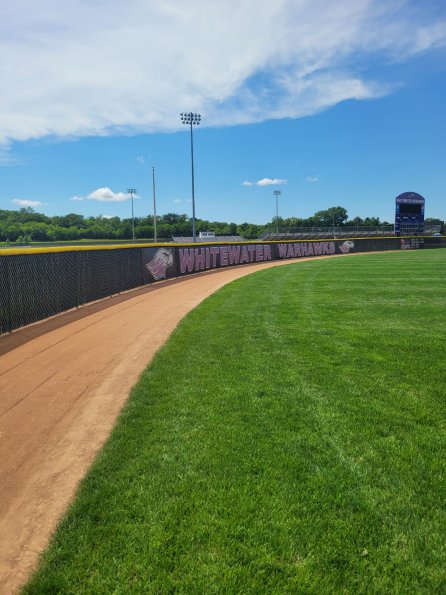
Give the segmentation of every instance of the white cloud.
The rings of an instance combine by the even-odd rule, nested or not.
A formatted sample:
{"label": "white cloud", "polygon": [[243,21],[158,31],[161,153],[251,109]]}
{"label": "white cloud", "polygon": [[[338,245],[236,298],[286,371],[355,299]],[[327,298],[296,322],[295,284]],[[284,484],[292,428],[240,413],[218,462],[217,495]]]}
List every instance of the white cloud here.
{"label": "white cloud", "polygon": [[[73,201],[96,200],[102,202],[120,202],[128,200],[131,197],[127,194],[122,192],[114,193],[110,188],[106,187],[102,187],[97,189],[86,196],[74,196],[69,199]],[[140,198],[138,195],[134,194],[134,198],[138,199]]]}
{"label": "white cloud", "polygon": [[11,203],[22,207],[35,207],[44,205],[45,203],[38,201],[23,199],[13,199],[12,198]]}
{"label": "white cloud", "polygon": [[244,186],[249,187],[253,185],[253,183],[249,181],[245,181],[241,184]]}
{"label": "white cloud", "polygon": [[321,176],[320,173],[319,175],[313,176],[309,176],[307,177],[307,181],[311,183],[314,183],[318,182]]}
{"label": "white cloud", "polygon": [[256,184],[258,186],[281,185],[286,184],[288,180],[275,178],[273,179],[268,178],[264,178],[262,179],[257,181]]}
{"label": "white cloud", "polygon": [[183,201],[180,199],[175,199],[172,201],[176,204],[181,204]]}
{"label": "white cloud", "polygon": [[[9,91],[0,94],[0,143],[38,138],[48,135],[65,136],[98,135],[177,130],[181,128],[179,113],[190,108],[203,113],[203,125],[229,125],[313,114],[346,99],[369,99],[388,93],[392,88],[379,81],[379,66],[394,60],[407,60],[417,53],[446,46],[446,21],[427,5],[406,0],[275,0],[197,0],[192,6],[178,0],[159,2],[153,0],[109,0],[105,3],[98,0],[41,0],[37,11],[32,0],[16,0],[0,11],[0,87]],[[372,56],[377,80],[370,79],[364,73]],[[5,155],[5,164],[13,158]]]}
{"label": "white cloud", "polygon": [[110,188],[106,187],[99,188],[86,196],[86,200],[96,200],[102,202],[120,202],[125,201],[129,199],[129,195],[125,193],[121,192],[115,193]]}

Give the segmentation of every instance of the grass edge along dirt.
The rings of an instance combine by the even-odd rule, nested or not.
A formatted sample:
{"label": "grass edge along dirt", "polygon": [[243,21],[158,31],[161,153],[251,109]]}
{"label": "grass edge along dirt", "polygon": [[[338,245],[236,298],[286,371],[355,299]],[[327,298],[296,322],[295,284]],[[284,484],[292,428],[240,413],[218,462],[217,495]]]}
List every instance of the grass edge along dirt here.
{"label": "grass edge along dirt", "polygon": [[78,491],[25,593],[148,593],[441,592],[446,589],[445,500],[445,411],[446,251],[417,251],[302,262],[255,273],[224,287],[187,316],[139,380],[111,436]]}

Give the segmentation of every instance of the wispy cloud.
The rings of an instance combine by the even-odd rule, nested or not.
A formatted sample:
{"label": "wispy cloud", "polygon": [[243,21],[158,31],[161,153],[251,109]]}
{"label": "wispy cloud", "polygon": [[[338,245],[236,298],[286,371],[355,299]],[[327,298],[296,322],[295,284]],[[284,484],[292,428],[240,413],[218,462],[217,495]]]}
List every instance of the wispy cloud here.
{"label": "wispy cloud", "polygon": [[273,178],[275,179],[268,178],[264,178],[262,179],[257,181],[256,184],[258,186],[282,185],[287,183],[287,180],[283,179]]}
{"label": "wispy cloud", "polygon": [[[23,161],[18,158],[17,156],[12,153],[9,145],[0,141],[0,167],[5,166],[16,166],[23,165]],[[1,115],[0,118],[1,120]]]}
{"label": "wispy cloud", "polygon": [[282,185],[287,183],[287,179],[271,178],[266,178],[266,177],[254,182],[249,181],[245,181],[241,184],[246,187],[256,186],[265,187],[263,186],[278,185]]}
{"label": "wispy cloud", "polygon": [[17,205],[21,207],[35,207],[44,205],[45,203],[41,201],[30,200],[24,199],[12,199],[11,202],[12,204]]}
{"label": "wispy cloud", "polygon": [[[0,94],[0,143],[46,136],[76,136],[176,130],[181,127],[178,113],[190,107],[203,113],[203,125],[228,125],[310,115],[348,99],[371,99],[391,92],[392,88],[380,78],[379,65],[411,59],[415,54],[446,46],[446,19],[428,7],[430,3],[419,3],[409,0],[340,0],[278,0],[236,0],[198,0],[189,7],[180,0],[165,2],[108,0],[107,5],[89,0],[66,0],[63,11],[56,0],[42,0],[38,10],[31,10],[31,0],[16,0],[9,3],[0,20],[0,86],[9,92]],[[372,58],[374,66],[374,79],[365,74]]]}
{"label": "wispy cloud", "polygon": [[74,196],[70,198],[70,200],[75,201],[83,201],[84,199],[84,197],[80,196]]}
{"label": "wispy cloud", "polygon": [[192,199],[174,199],[173,202],[175,204],[184,204],[191,203],[192,201]]}
{"label": "wispy cloud", "polygon": [[318,175],[314,176],[309,176],[306,178],[308,182],[313,183],[314,183],[318,182],[321,176],[319,173]]}

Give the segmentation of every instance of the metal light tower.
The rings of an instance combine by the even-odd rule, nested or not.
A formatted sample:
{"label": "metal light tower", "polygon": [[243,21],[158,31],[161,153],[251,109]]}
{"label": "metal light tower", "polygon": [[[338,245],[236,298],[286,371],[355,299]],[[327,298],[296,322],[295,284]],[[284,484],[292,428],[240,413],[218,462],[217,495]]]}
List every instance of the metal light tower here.
{"label": "metal light tower", "polygon": [[131,198],[132,210],[132,232],[133,242],[135,242],[135,233],[134,214],[134,200],[133,202],[134,195],[138,191],[135,191],[137,190],[132,188],[127,190],[127,193],[130,194]]}
{"label": "metal light tower", "polygon": [[193,143],[193,125],[199,125],[201,121],[201,115],[197,113],[181,113],[180,117],[183,124],[190,125],[191,152],[191,160],[192,182],[192,220],[193,242],[196,242],[195,212],[194,182],[194,166]]}
{"label": "metal light tower", "polygon": [[273,193],[275,195],[276,201],[276,235],[280,234],[279,233],[278,221],[279,217],[278,210],[278,198],[281,194],[281,191],[279,190],[274,190]]}
{"label": "metal light tower", "polygon": [[154,228],[154,241],[156,244],[157,240],[157,231],[156,210],[156,203],[155,182],[155,168],[156,167],[152,166],[152,176],[153,196],[153,210],[154,214],[153,218]]}

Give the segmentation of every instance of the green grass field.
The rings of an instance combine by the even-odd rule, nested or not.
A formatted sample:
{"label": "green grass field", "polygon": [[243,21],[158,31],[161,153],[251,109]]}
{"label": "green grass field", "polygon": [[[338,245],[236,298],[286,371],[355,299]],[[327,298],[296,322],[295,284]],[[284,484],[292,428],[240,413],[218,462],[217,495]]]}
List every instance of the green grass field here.
{"label": "green grass field", "polygon": [[250,275],[220,290],[186,318],[140,379],[112,435],[80,489],[25,593],[435,593],[446,592],[446,443],[445,424],[446,346],[446,250],[422,250],[300,262]]}

